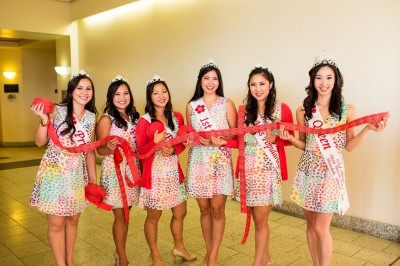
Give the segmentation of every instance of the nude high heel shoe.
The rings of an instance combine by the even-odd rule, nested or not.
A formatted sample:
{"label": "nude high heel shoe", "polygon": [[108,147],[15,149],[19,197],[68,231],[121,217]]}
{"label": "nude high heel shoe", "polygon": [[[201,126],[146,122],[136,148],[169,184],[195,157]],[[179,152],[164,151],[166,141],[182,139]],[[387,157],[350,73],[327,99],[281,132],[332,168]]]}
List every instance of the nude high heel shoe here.
{"label": "nude high heel shoe", "polygon": [[119,257],[117,251],[114,251],[113,256],[115,260],[115,266],[118,266],[120,264],[118,263]]}
{"label": "nude high heel shoe", "polygon": [[180,251],[175,248],[172,251],[172,255],[175,257],[179,257],[186,261],[192,261],[197,259],[197,256],[196,256],[192,254],[188,253],[190,255],[186,255]]}
{"label": "nude high heel shoe", "polygon": [[[119,256],[117,252],[118,251],[114,251],[113,256],[115,260],[115,266],[119,266]],[[128,266],[130,266],[129,262],[128,261]]]}

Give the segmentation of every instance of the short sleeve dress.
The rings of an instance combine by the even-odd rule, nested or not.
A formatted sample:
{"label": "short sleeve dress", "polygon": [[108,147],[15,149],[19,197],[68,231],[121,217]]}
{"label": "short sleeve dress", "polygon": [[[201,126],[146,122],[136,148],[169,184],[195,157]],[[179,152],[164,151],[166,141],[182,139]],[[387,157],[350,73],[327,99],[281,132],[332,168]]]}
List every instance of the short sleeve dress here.
{"label": "short sleeve dress", "polygon": [[[82,212],[89,204],[85,199],[85,193],[84,189],[88,182],[88,175],[86,163],[86,153],[70,153],[61,149],[50,140],[48,146],[42,159],[39,168],[30,201],[30,206],[36,206],[38,210],[44,213],[60,216],[72,216]],[[62,135],[59,133],[68,126],[64,122],[67,115],[67,106],[57,106],[58,113],[53,123],[54,127],[63,146],[68,147],[74,147],[79,145],[71,138],[71,134]],[[94,113],[86,110],[84,115],[80,121],[79,121],[90,138],[93,136],[94,132],[96,118]]]}
{"label": "short sleeve dress", "polygon": [[[151,185],[147,187],[143,185],[140,190],[139,207],[144,208],[148,208],[158,210],[163,210],[170,209],[177,206],[188,199],[184,183],[183,182],[183,174],[179,162],[179,153],[183,151],[184,146],[178,143],[175,154],[168,156],[163,156],[160,151],[156,151],[152,157],[148,158],[146,162],[143,163],[143,173],[142,178],[150,178]],[[144,136],[151,121],[150,114],[146,114],[139,119],[136,133],[142,136],[138,138],[139,151],[142,147],[141,146],[143,140],[143,145],[154,143],[153,141]],[[171,135],[168,131],[166,139],[170,139],[176,136],[180,125],[183,125],[183,118],[180,113],[174,112],[173,118],[174,128]]]}
{"label": "short sleeve dress", "polygon": [[[114,163],[114,154],[111,154],[103,157],[100,180],[100,184],[106,191],[104,202],[113,206],[113,209],[119,208],[123,208],[123,204],[122,200],[120,187],[117,176]],[[136,129],[136,124],[132,121],[127,121],[128,125],[128,129],[121,128],[117,127],[112,116],[106,114],[112,122],[110,129],[110,136],[118,136],[123,138],[128,141],[133,152],[137,153],[137,146],[135,133]],[[126,160],[125,154],[122,151],[123,160],[120,164],[121,173],[122,173],[128,206],[137,205],[139,200],[139,185],[132,188],[127,185],[125,177],[129,178],[133,184],[133,178]],[[139,166],[139,161],[135,159],[136,166]]]}
{"label": "short sleeve dress", "polygon": [[[345,184],[338,185],[337,180],[334,179],[327,166],[316,141],[314,134],[306,134],[306,144],[305,149],[301,156],[295,176],[290,198],[298,205],[303,208],[310,211],[327,213],[340,212],[338,202],[340,193],[345,193],[345,191],[340,191],[340,186],[345,188]],[[342,109],[342,116],[340,122],[337,116],[330,115],[325,122],[327,128],[338,126],[347,122],[347,105],[343,102]],[[341,131],[332,135],[333,137],[333,141],[340,154],[342,164],[344,164],[343,158],[341,152],[343,151],[346,144],[346,131]],[[307,120],[305,125],[309,126]]]}
{"label": "short sleeve dress", "polygon": [[[213,146],[204,147],[206,146],[199,145],[191,148],[189,151],[187,169],[187,188],[189,196],[196,198],[211,198],[215,195],[220,195],[233,196],[233,171],[231,150],[228,148],[228,157],[223,154],[217,147]],[[226,113],[226,106],[228,99],[224,97],[219,97],[214,103],[209,112],[218,129],[230,129]],[[191,123],[193,128],[197,131],[203,131],[199,118],[192,108],[191,113]]]}
{"label": "short sleeve dress", "polygon": [[[265,151],[261,145],[257,140],[254,134],[249,133],[244,136],[245,144],[245,162],[246,184],[246,206],[250,207],[271,205],[275,206],[282,204],[282,179],[280,167],[272,163],[271,159],[266,155]],[[290,112],[290,108],[288,106],[277,101],[275,104],[274,111],[272,115],[274,122],[292,122],[292,118],[291,114],[286,116],[290,117],[290,121],[282,121],[282,109],[286,112]],[[273,122],[267,118],[263,119],[265,125]],[[235,200],[240,201],[240,192],[238,189]],[[275,132],[273,133],[277,134],[279,133]]]}

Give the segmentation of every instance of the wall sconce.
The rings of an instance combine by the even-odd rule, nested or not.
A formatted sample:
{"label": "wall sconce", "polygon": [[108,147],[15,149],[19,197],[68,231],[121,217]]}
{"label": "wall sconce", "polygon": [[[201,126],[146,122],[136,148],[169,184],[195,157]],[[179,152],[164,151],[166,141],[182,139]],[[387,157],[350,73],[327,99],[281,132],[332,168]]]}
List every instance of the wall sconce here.
{"label": "wall sconce", "polygon": [[6,78],[11,80],[12,79],[16,76],[16,72],[6,71],[4,72],[3,73],[4,77],[6,77]]}
{"label": "wall sconce", "polygon": [[70,74],[70,67],[62,66],[55,66],[55,70],[57,73],[58,74],[64,76]]}

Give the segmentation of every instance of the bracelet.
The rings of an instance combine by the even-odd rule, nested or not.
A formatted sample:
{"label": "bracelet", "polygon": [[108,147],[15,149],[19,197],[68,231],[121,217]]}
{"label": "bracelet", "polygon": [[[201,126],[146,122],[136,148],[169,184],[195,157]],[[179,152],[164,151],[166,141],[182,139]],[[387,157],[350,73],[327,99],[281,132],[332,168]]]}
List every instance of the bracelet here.
{"label": "bracelet", "polygon": [[48,119],[46,123],[45,124],[43,120],[41,120],[40,125],[43,127],[47,127],[48,123],[49,125],[49,121]]}

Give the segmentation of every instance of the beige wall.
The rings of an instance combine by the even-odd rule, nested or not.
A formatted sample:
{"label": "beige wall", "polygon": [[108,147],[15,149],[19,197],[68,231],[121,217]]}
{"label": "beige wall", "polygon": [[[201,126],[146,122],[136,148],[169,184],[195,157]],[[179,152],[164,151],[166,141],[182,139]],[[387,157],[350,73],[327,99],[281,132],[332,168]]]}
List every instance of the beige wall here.
{"label": "beige wall", "polygon": [[[139,111],[143,112],[146,81],[156,73],[164,77],[170,86],[175,109],[183,112],[186,103],[192,95],[200,65],[210,58],[214,58],[222,70],[226,94],[239,106],[246,93],[245,85],[249,71],[258,62],[270,66],[276,77],[279,98],[290,105],[293,112],[305,96],[304,88],[308,81],[308,72],[315,56],[326,50],[336,57],[345,79],[344,94],[346,101],[355,105],[360,116],[383,111],[391,111],[390,126],[381,134],[370,133],[361,147],[350,154],[346,154],[347,185],[351,204],[348,214],[393,224],[400,225],[400,212],[396,203],[400,202],[399,159],[400,144],[396,133],[400,130],[399,117],[400,79],[400,3],[396,0],[321,1],[317,0],[300,1],[256,0],[247,1],[213,0],[179,0],[149,1],[144,0],[78,22],[80,65],[94,77],[98,109],[104,104],[108,82],[118,73],[129,79]],[[292,178],[301,152],[288,147],[290,174]],[[293,179],[284,183],[284,196],[287,201]]]}
{"label": "beige wall", "polygon": [[32,32],[36,32],[58,34],[67,34],[70,20],[69,11],[69,4],[57,1],[41,0],[15,0],[11,1],[7,0],[0,0],[0,29],[5,30],[14,30]]}
{"label": "beige wall", "polygon": [[[59,66],[71,66],[71,51],[70,38],[71,37],[67,36],[63,38],[61,38],[56,40],[56,48],[55,52],[56,56],[56,65]],[[62,99],[62,90],[67,90],[68,83],[70,76],[71,75],[60,76],[62,75],[57,75],[57,81],[58,95],[57,102],[60,102]]]}
{"label": "beige wall", "polygon": [[[20,87],[20,91],[17,95],[17,100],[11,102],[7,100],[6,96],[3,92],[3,83],[7,82],[1,74],[0,82],[1,88],[0,96],[1,100],[1,127],[2,132],[1,141],[5,143],[18,142],[29,142],[33,141],[33,133],[37,126],[38,121],[29,109],[29,105],[34,97],[46,97],[57,101],[58,98],[54,91],[57,87],[57,79],[54,70],[56,63],[55,39],[60,38],[62,39],[64,34],[68,35],[73,28],[71,23],[69,14],[70,10],[68,4],[62,2],[46,0],[16,0],[12,1],[4,0],[0,0],[0,33],[2,37],[36,40],[42,41],[39,50],[37,43],[28,46],[35,49],[25,49],[25,46],[21,47],[0,48],[0,72],[5,71],[6,63],[3,58],[8,58],[9,67],[13,67],[17,72],[17,76],[12,82],[18,83]],[[60,86],[66,86],[61,77]],[[62,63],[65,59],[59,59],[57,63]],[[69,51],[68,49],[68,61],[70,60]],[[57,54],[63,56],[62,51]],[[60,47],[66,47],[65,43]],[[49,45],[45,45],[46,41]]]}
{"label": "beige wall", "polygon": [[75,1],[71,2],[70,7],[70,15],[71,21],[72,21],[84,18],[116,7],[133,2],[135,1],[130,0],[118,0],[108,1],[88,0],[78,0],[80,1]]}
{"label": "beige wall", "polygon": [[[17,142],[26,142],[33,141],[33,133],[37,126],[39,119],[35,119],[29,107],[34,97],[45,97],[57,102],[57,94],[53,91],[57,88],[56,77],[56,73],[54,72],[55,60],[55,54],[54,50],[29,49],[13,48],[0,48],[0,69],[6,69],[10,68],[17,73],[13,80],[6,80],[1,73],[0,84],[0,98],[2,142],[6,143]],[[3,84],[19,84],[19,93],[4,93]],[[16,99],[10,101],[7,97],[11,94],[15,95]]]}

